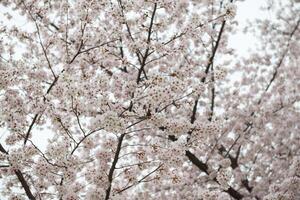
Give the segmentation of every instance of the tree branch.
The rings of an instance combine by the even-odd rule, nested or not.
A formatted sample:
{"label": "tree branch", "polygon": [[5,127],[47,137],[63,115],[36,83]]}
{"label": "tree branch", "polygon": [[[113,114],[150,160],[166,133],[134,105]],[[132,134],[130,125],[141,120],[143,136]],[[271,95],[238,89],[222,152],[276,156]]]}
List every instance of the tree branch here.
{"label": "tree branch", "polygon": [[[36,199],[32,192],[31,192],[30,188],[21,171],[17,169],[18,170],[14,170],[14,172],[21,184],[27,196],[30,200],[34,200]],[[1,143],[0,145],[0,151],[5,154],[8,155],[8,153],[4,148]]]}
{"label": "tree branch", "polygon": [[[149,55],[149,46],[148,46],[147,47],[147,48],[144,55],[142,59],[142,61],[139,71],[138,70],[137,82],[138,84],[141,80],[141,74],[143,71],[146,64],[146,60]],[[148,30],[147,45],[151,44],[150,43],[151,41],[151,39],[152,29],[154,21],[154,19],[157,7],[157,3],[154,3],[154,6],[151,18],[150,25]],[[147,79],[147,76],[146,77]]]}
{"label": "tree branch", "polygon": [[35,197],[32,193],[28,184],[20,170],[16,170],[14,171],[23,188],[24,189],[27,196],[30,200],[34,200],[36,199]]}
{"label": "tree branch", "polygon": [[131,185],[128,186],[122,189],[117,192],[118,194],[125,191],[125,190],[129,189],[134,186],[142,182],[148,177],[154,173],[158,170],[164,165],[162,164],[159,165],[159,166],[149,173],[139,180]]}
{"label": "tree branch", "polygon": [[112,165],[109,171],[108,179],[109,181],[109,185],[106,191],[106,193],[105,200],[108,200],[110,197],[112,183],[113,179],[113,175],[116,167],[117,161],[118,163],[119,155],[121,150],[122,144],[125,134],[121,134],[121,135],[118,140],[118,143],[116,151]]}
{"label": "tree branch", "polygon": [[[186,155],[192,163],[196,166],[202,171],[206,174],[209,175],[208,168],[207,164],[204,163],[199,160],[194,154],[189,151],[186,151]],[[232,187],[228,187],[230,188],[224,191],[229,194],[229,195],[235,199],[239,200],[243,198],[243,195],[233,188]],[[218,183],[217,179],[215,177],[213,180]]]}
{"label": "tree branch", "polygon": [[[220,41],[223,33],[226,21],[223,21],[217,38],[216,44],[213,49],[212,52],[212,54],[207,65],[205,69],[205,74],[207,75],[212,64],[214,60],[217,50],[219,46]],[[198,96],[195,101],[192,114],[191,117],[191,123],[193,123],[196,119],[197,108],[198,102],[200,97]],[[202,83],[204,83],[206,79],[206,76],[204,76],[201,80]]]}

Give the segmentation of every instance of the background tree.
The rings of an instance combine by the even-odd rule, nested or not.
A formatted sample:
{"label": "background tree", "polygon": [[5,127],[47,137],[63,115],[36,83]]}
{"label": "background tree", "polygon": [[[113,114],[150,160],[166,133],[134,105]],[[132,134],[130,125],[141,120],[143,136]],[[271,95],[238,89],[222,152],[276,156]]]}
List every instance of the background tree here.
{"label": "background tree", "polygon": [[[269,2],[265,10],[273,16],[269,19],[259,19],[246,27],[245,31],[258,37],[257,49],[243,58],[228,45],[228,38],[238,26],[234,17],[236,13],[235,2],[224,0],[182,0],[178,1],[166,0],[112,0],[108,1],[78,0],[51,1],[23,0],[8,1],[2,0],[1,4],[10,10],[5,14],[7,22],[0,25],[1,32],[0,93],[0,121],[3,131],[7,132],[0,145],[1,196],[10,199],[106,199],[300,199],[298,187],[300,183],[299,130],[300,115],[299,110],[300,70],[299,66],[300,34],[299,3],[293,0]],[[41,133],[50,138],[43,149],[33,140]],[[7,24],[13,21],[17,14],[26,19],[26,27]]]}

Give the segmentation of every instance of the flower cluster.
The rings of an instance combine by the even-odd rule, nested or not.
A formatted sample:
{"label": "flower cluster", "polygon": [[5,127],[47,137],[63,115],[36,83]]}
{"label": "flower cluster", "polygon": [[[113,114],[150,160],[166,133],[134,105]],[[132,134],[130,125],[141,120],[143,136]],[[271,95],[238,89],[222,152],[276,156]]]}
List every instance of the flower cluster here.
{"label": "flower cluster", "polygon": [[231,174],[230,171],[223,168],[218,172],[218,173],[216,178],[218,182],[219,183],[221,188],[226,190],[227,189],[229,188],[229,182],[231,178]]}
{"label": "flower cluster", "polygon": [[255,51],[250,50],[245,57],[231,47],[230,36],[241,29],[238,17],[233,23],[239,4],[223,1],[167,0],[87,1],[83,0],[71,1],[1,0],[0,7],[4,14],[0,13],[0,183],[0,197],[7,199],[110,199],[115,200],[138,199],[144,200],[159,199],[223,199],[299,199],[299,121],[300,78],[299,59],[299,9],[294,0],[274,1],[268,5],[268,12],[272,12],[272,19],[260,19],[246,26],[247,35],[257,36]]}
{"label": "flower cluster", "polygon": [[225,15],[225,19],[229,19],[230,20],[234,19],[234,18],[236,15],[237,10],[237,6],[234,4],[233,3],[229,3],[228,5],[227,3],[225,10],[226,10]]}

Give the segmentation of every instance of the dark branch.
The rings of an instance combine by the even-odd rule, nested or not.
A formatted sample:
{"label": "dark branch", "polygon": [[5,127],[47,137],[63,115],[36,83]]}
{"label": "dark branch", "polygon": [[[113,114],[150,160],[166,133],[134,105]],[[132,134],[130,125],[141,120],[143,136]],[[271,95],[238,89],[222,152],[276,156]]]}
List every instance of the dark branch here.
{"label": "dark branch", "polygon": [[[32,193],[29,186],[22,173],[20,170],[14,170],[14,174],[15,173],[23,188],[27,196],[30,200],[34,200],[36,199],[34,195]],[[4,148],[1,143],[0,145],[0,151],[3,153],[8,155],[8,153]]]}
{"label": "dark branch", "polygon": [[36,199],[35,197],[32,193],[28,184],[20,170],[16,170],[14,171],[23,188],[24,189],[27,196],[30,200],[34,200]]}
{"label": "dark branch", "polygon": [[[222,33],[223,33],[226,21],[223,21],[222,26],[221,24],[221,29],[220,29],[216,43],[212,51],[212,54],[206,67],[205,72],[206,76],[208,73],[210,68],[211,67],[215,57],[222,35]],[[199,97],[197,97],[194,104],[193,111],[191,117],[191,123],[193,123],[196,119],[197,107],[199,99]],[[205,75],[201,80],[202,83],[204,83],[206,79],[206,77]]]}
{"label": "dark branch", "polygon": [[122,144],[125,134],[123,134],[119,137],[118,142],[118,143],[114,158],[111,168],[110,167],[108,178],[109,182],[109,186],[106,191],[106,193],[105,200],[111,199],[110,198],[111,188],[113,179],[113,175],[116,167],[117,161],[118,163],[119,155],[121,150]]}
{"label": "dark branch", "polygon": [[26,143],[30,135],[30,133],[34,125],[37,120],[38,116],[38,114],[35,114],[35,115],[26,133],[24,141],[24,145],[26,145]]}
{"label": "dark branch", "polygon": [[118,193],[124,192],[125,190],[129,189],[134,186],[142,182],[148,177],[154,173],[158,170],[164,165],[162,164],[161,164],[152,171],[136,182],[122,189],[117,192]]}
{"label": "dark branch", "polygon": [[[137,82],[138,84],[141,80],[141,74],[144,70],[144,68],[146,64],[146,60],[149,55],[149,46],[148,46],[142,59],[141,65],[139,71],[138,70]],[[155,15],[157,7],[157,3],[155,3],[154,6],[151,18],[150,25],[148,30],[147,45],[149,45],[150,44],[152,31],[154,20]],[[146,75],[146,73],[143,74]],[[147,77],[148,76],[144,77],[147,78]]]}
{"label": "dark branch", "polygon": [[[186,155],[192,163],[196,166],[202,171],[206,174],[209,175],[208,168],[207,164],[204,163],[199,160],[194,154],[189,151],[186,151]],[[228,187],[230,188],[224,191],[229,194],[229,195],[235,199],[239,200],[243,198],[243,195],[233,188],[232,187]],[[218,183],[217,179],[215,177],[213,180]]]}

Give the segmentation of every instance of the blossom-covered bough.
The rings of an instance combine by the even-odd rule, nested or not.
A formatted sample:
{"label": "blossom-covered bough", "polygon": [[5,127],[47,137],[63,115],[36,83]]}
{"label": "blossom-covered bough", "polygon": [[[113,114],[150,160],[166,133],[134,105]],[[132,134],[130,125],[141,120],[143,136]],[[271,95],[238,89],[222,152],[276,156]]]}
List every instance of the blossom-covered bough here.
{"label": "blossom-covered bough", "polygon": [[[182,0],[178,1],[168,0],[100,0],[68,0],[58,1],[16,0],[12,1],[2,0],[0,11],[5,18],[0,25],[0,124],[1,128],[0,159],[0,199],[86,199],[90,200],[109,199],[274,199],[298,199],[300,195],[298,188],[300,184],[300,138],[299,134],[300,114],[299,104],[300,84],[299,52],[300,48],[300,4],[293,0],[270,2],[264,10],[274,15],[269,19],[259,19],[246,27],[245,31],[257,36],[257,49],[243,57],[228,46],[228,38],[235,30],[239,19],[235,19],[237,2],[229,0]],[[17,25],[17,18],[23,18],[25,25]]]}

